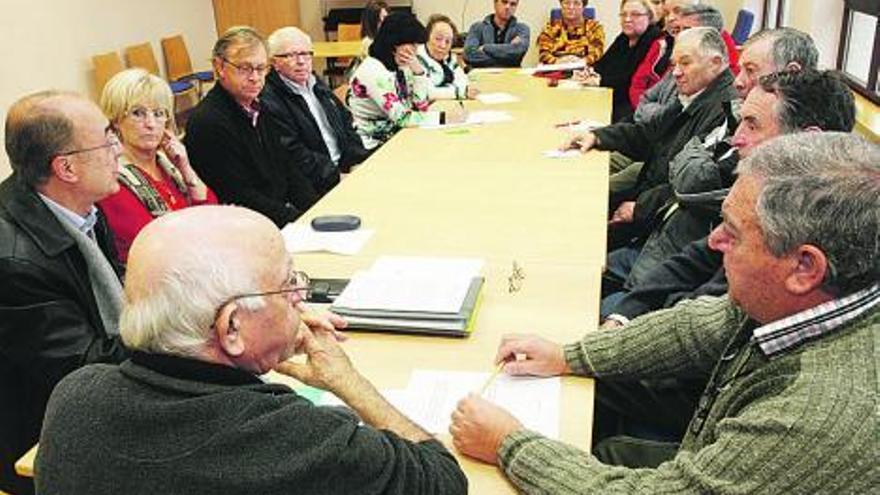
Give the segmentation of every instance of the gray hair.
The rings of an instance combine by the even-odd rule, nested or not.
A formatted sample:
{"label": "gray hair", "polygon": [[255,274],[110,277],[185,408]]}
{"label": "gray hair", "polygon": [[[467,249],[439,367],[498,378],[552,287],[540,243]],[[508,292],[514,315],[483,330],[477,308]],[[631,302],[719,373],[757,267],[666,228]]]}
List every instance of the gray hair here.
{"label": "gray hair", "polygon": [[[217,313],[224,304],[230,302],[236,295],[254,293],[260,290],[256,276],[243,267],[247,264],[240,260],[233,259],[211,250],[205,250],[196,258],[176,260],[173,269],[169,269],[150,289],[149,293],[133,302],[126,299],[120,320],[120,333],[124,343],[129,349],[188,357],[195,357],[213,337],[212,329]],[[257,296],[238,299],[239,305],[250,311],[260,310],[265,304],[265,298]]]}
{"label": "gray hair", "polygon": [[697,3],[691,5],[683,6],[680,11],[680,17],[687,17],[694,16],[698,18],[700,26],[705,27],[710,27],[714,28],[720,32],[724,29],[724,21],[723,16],[720,11],[711,5]]}
{"label": "gray hair", "polygon": [[692,37],[698,39],[698,50],[703,57],[716,56],[720,56],[726,66],[729,62],[726,46],[720,33],[716,28],[702,26],[683,31],[676,42],[676,45],[685,40]]}
{"label": "gray hair", "polygon": [[820,133],[800,133],[778,137],[761,145],[746,159],[740,162],[738,170],[739,175],[752,175],[764,180],[755,208],[767,247],[774,256],[782,256],[802,245],[809,244],[818,248],[827,256],[828,266],[822,288],[833,295],[845,295],[872,285],[880,278],[880,167],[880,147],[850,133],[824,132]]}
{"label": "gray hair", "polygon": [[812,68],[796,71],[783,71],[769,74],[759,78],[759,84],[763,91],[774,94],[778,97],[777,116],[782,133],[791,133],[813,127],[828,131],[851,132],[855,123],[855,104],[852,92],[847,84],[839,74],[833,71],[817,71]]}
{"label": "gray hair", "polygon": [[305,39],[310,45],[312,42],[311,37],[300,29],[295,27],[283,27],[271,33],[267,39],[268,49],[268,53],[271,57],[282,52],[281,45],[286,42],[293,42],[299,39]]}
{"label": "gray hair", "polygon": [[763,30],[750,37],[743,46],[743,49],[762,40],[772,40],[772,59],[777,71],[784,70],[789,63],[797,63],[803,69],[816,69],[819,55],[816,45],[810,35],[796,29],[785,27],[773,29]]}
{"label": "gray hair", "polygon": [[43,185],[51,175],[51,160],[74,143],[75,125],[65,113],[52,105],[47,101],[63,97],[80,98],[73,93],[50,90],[33,93],[18,100],[9,110],[5,125],[5,147],[12,169],[23,183],[31,187]]}
{"label": "gray hair", "polygon": [[268,52],[265,41],[258,31],[251,27],[247,26],[235,26],[228,29],[216,41],[212,51],[212,56],[215,58],[226,59],[231,48],[239,46],[250,47],[262,46]]}

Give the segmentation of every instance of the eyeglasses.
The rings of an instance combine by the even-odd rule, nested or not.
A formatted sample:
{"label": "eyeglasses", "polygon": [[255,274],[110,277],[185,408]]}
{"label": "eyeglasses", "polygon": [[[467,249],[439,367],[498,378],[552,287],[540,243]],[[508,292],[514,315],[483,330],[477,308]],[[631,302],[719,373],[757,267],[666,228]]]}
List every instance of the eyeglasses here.
{"label": "eyeglasses", "polygon": [[139,106],[126,110],[126,116],[139,123],[145,122],[150,115],[155,121],[164,123],[170,119],[170,111],[164,108],[148,109],[144,107]]}
{"label": "eyeglasses", "polygon": [[262,65],[255,66],[249,65],[240,65],[236,64],[225,58],[222,58],[222,60],[230,65],[235,68],[239,75],[244,76],[250,76],[254,74],[260,75],[264,75],[268,70],[268,65]]}
{"label": "eyeglasses", "polygon": [[108,127],[105,131],[106,140],[104,144],[91,147],[71,150],[55,154],[54,157],[62,156],[66,156],[94,151],[109,148],[117,147],[121,145],[118,136],[112,128]]}
{"label": "eyeglasses", "polygon": [[648,14],[644,12],[620,12],[618,16],[622,19],[631,18],[633,19],[641,17],[647,16]]}
{"label": "eyeglasses", "polygon": [[294,52],[280,53],[272,56],[276,58],[291,59],[289,58],[298,59],[311,59],[314,55],[314,51],[292,51]]}
{"label": "eyeglasses", "polygon": [[310,280],[307,274],[301,271],[292,271],[279,289],[271,291],[238,294],[228,298],[219,305],[215,315],[214,321],[216,321],[224,307],[231,303],[240,299],[258,297],[286,294],[291,297],[291,305],[295,305],[301,301],[308,299],[309,295],[311,291]]}

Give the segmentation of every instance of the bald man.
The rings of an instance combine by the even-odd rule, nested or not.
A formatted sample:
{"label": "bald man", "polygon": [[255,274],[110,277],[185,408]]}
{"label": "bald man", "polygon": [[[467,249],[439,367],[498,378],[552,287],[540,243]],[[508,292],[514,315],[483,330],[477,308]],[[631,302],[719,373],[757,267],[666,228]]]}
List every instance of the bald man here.
{"label": "bald man", "polygon": [[[166,214],[143,229],[132,246],[125,289],[126,303],[120,325],[123,340],[134,352],[132,358],[119,366],[96,365],[83,368],[60,383],[49,404],[36,467],[36,486],[41,493],[87,494],[148,493],[176,494],[371,493],[465,493],[468,485],[454,458],[438,441],[391,406],[353,366],[331,332],[296,309],[309,288],[304,274],[295,271],[279,231],[268,218],[250,210],[229,206],[203,206]],[[345,408],[317,407],[285,386],[265,383],[258,376],[273,369],[334,394],[347,403],[357,416]],[[287,362],[296,353],[306,353],[306,361]]]}

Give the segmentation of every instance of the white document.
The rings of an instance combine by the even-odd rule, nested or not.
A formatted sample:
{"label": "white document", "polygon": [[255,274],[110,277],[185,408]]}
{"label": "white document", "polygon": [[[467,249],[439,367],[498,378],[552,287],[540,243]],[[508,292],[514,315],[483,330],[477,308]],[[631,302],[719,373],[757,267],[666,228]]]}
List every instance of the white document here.
{"label": "white document", "polygon": [[583,69],[586,65],[584,60],[581,60],[574,62],[551,64],[540,64],[534,68],[534,72],[552,72],[561,71],[576,70]]}
{"label": "white document", "polygon": [[493,93],[481,93],[476,96],[477,100],[484,104],[491,105],[498,104],[511,103],[520,101],[520,98],[517,97],[508,93],[500,92],[495,92]]}
{"label": "white document", "polygon": [[476,68],[471,71],[471,74],[500,74],[504,72],[504,68]]}
{"label": "white document", "polygon": [[386,275],[367,272],[358,272],[351,279],[343,291],[334,301],[334,306],[352,309],[424,312],[456,314],[460,311],[472,279],[458,278],[439,279],[418,274],[392,277]]}
{"label": "white document", "polygon": [[[414,421],[430,432],[435,434],[447,432],[451,421],[451,415],[458,401],[471,392],[478,393],[491,373],[429,370],[415,370],[412,374],[408,386],[410,409],[402,411]],[[507,410],[526,427],[554,439],[559,438],[559,407],[561,392],[561,382],[559,378],[514,377],[502,373],[497,376],[492,385],[486,390],[484,397]]]}
{"label": "white document", "polygon": [[292,253],[315,252],[328,252],[336,254],[351,255],[358,254],[374,231],[370,229],[359,229],[341,232],[317,232],[308,225],[290,223],[281,230],[287,251]]}
{"label": "white document", "polygon": [[512,121],[513,117],[509,113],[501,111],[486,110],[469,112],[466,121],[467,124],[475,124],[498,123]]}
{"label": "white document", "polygon": [[579,157],[582,153],[577,149],[561,151],[561,150],[555,149],[553,150],[547,150],[542,153],[544,157],[556,159],[570,159]]}
{"label": "white document", "polygon": [[600,122],[586,119],[563,124],[557,125],[558,128],[569,131],[576,132],[584,132],[603,127],[607,125]]}
{"label": "white document", "polygon": [[369,270],[372,273],[386,274],[396,276],[417,274],[428,277],[436,277],[441,278],[451,277],[471,279],[478,276],[484,264],[484,260],[477,258],[438,257],[402,256],[381,256],[373,264]]}

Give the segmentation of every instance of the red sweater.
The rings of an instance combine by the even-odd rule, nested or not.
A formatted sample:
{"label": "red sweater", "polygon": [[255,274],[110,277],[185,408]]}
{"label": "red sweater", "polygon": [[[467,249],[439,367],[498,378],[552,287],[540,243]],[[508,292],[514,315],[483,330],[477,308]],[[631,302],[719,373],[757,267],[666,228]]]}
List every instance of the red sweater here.
{"label": "red sweater", "polygon": [[[149,211],[133,192],[127,187],[120,183],[120,189],[114,194],[100,201],[98,205],[105,215],[109,225],[114,234],[116,247],[119,259],[123,263],[127,263],[128,251],[134,239],[141,229],[154,218]],[[163,172],[163,180],[159,181],[144,173],[152,185],[160,195],[170,210],[177,210],[190,206],[188,200],[175,185],[172,179]],[[218,200],[215,194],[209,187],[205,201],[193,201],[191,205],[217,204]]]}
{"label": "red sweater", "polygon": [[[651,87],[662,79],[671,64],[663,64],[663,70],[658,70],[657,65],[663,57],[668,60],[672,55],[666,53],[667,47],[667,36],[662,36],[654,40],[646,55],[636,70],[631,80],[629,92],[630,103],[634,109],[638,106],[642,95]],[[738,60],[739,56],[735,42],[726,30],[722,30],[721,35],[727,48],[730,69],[736,76],[739,72]]]}

